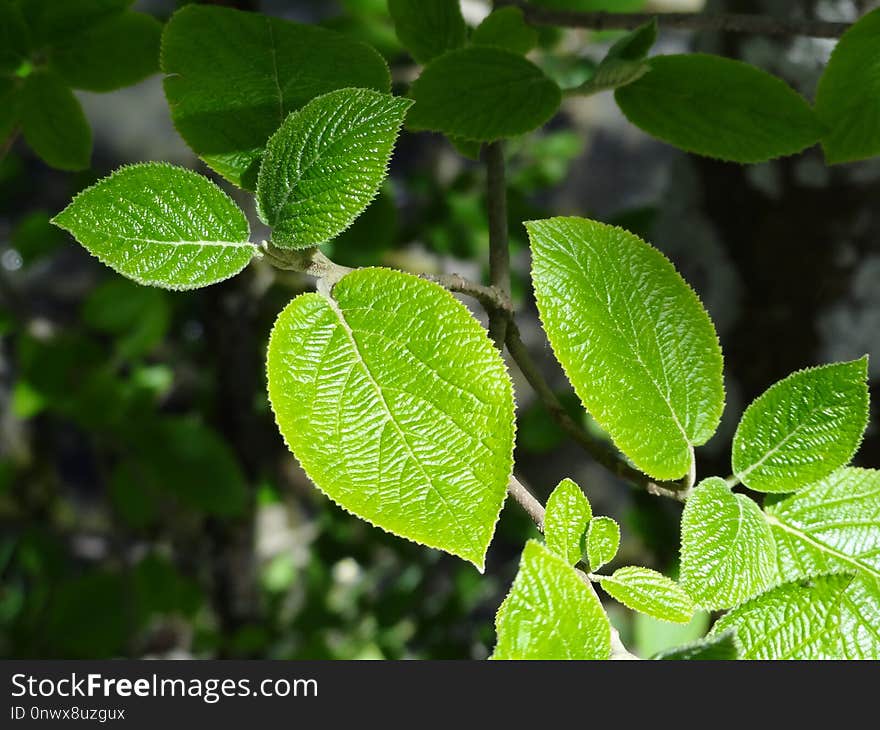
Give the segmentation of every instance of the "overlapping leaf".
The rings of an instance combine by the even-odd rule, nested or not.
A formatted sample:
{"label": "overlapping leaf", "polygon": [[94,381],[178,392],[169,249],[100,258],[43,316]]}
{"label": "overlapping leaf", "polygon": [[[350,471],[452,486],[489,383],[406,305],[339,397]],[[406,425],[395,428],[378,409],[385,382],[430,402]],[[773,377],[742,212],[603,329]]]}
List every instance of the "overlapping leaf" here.
{"label": "overlapping leaf", "polygon": [[467,29],[461,10],[459,0],[388,0],[388,10],[394,22],[396,34],[403,45],[419,63],[424,64],[447,51],[464,46],[467,38]]}
{"label": "overlapping leaf", "polygon": [[219,7],[188,5],[176,12],[165,28],[162,41],[162,70],[166,73],[165,90],[176,128],[193,150],[213,168],[234,183],[253,190],[260,158],[267,140],[289,114],[317,96],[340,88],[358,87],[387,92],[391,82],[383,57],[368,46],[323,28],[293,23],[276,18]]}
{"label": "overlapping leaf", "polygon": [[612,560],[616,556],[620,541],[620,528],[616,521],[608,517],[596,517],[591,520],[588,529],[586,543],[588,560],[591,571],[595,571]]}
{"label": "overlapping leaf", "polygon": [[385,177],[393,146],[411,101],[366,89],[343,89],[320,96],[289,116],[268,142],[258,178],[257,197],[261,219],[272,227],[272,241],[280,247],[303,248],[326,242],[345,230],[370,203]]}
{"label": "overlapping leaf", "polygon": [[533,279],[540,316],[554,351],[588,411],[639,468],[657,479],[681,478],[693,465],[692,447],[708,440],[716,429],[724,403],[721,353],[715,331],[697,296],[660,252],[626,230],[579,218],[556,218],[526,223],[531,242]]}
{"label": "overlapping leaf", "polygon": [[249,226],[243,213],[223,191],[206,178],[188,170],[160,163],[147,163],[122,168],[79,194],[52,222],[68,231],[97,258],[121,274],[141,283],[171,289],[192,289],[212,284],[230,277],[242,270],[256,253],[254,245],[248,242]]}
{"label": "overlapping leaf", "polygon": [[92,133],[79,102],[65,83],[56,74],[43,71],[31,74],[23,84],[17,102],[24,139],[37,155],[50,165],[59,169],[73,171],[88,168],[92,146]]}
{"label": "overlapping leaf", "polygon": [[695,607],[690,597],[676,582],[656,571],[644,567],[628,566],[616,570],[612,575],[601,578],[602,588],[610,595],[631,609],[659,619],[676,623],[688,623],[694,615]]}
{"label": "overlapping leaf", "polygon": [[592,516],[592,511],[589,502],[580,487],[570,479],[563,479],[553,491],[547,501],[544,525],[544,533],[547,547],[564,558],[569,565],[576,565],[586,550],[585,535]]}
{"label": "overlapping leaf", "polygon": [[866,357],[855,361],[830,365],[799,371],[772,386],[746,409],[734,436],[732,461],[735,476],[752,489],[764,492],[792,492],[809,483],[823,478],[839,467],[848,463],[858,447],[868,419],[867,361]]}
{"label": "overlapping leaf", "polygon": [[504,497],[512,465],[514,405],[511,383],[499,354],[468,310],[441,287],[407,274],[381,269],[363,269],[349,274],[334,286],[332,300],[316,293],[296,297],[278,317],[270,339],[268,355],[269,397],[284,439],[316,485],[346,510],[399,536],[461,556],[481,568]]}
{"label": "overlapping leaf", "polygon": [[497,644],[492,658],[499,659],[607,659],[610,654],[610,624],[595,593],[563,559],[534,541],[529,541],[524,550],[518,574],[496,617]]}
{"label": "overlapping leaf", "polygon": [[687,644],[660,652],[651,658],[657,660],[735,660],[739,658],[739,651],[734,630],[730,629],[709,637],[703,638]]}
{"label": "overlapping leaf", "polygon": [[702,481],[688,498],[682,518],[681,533],[681,582],[696,604],[705,609],[721,609],[735,606],[764,591],[777,579],[775,544],[769,526],[757,505],[746,496],[732,493],[723,479],[714,477]]}
{"label": "overlapping leaf", "polygon": [[495,10],[486,17],[474,31],[471,37],[471,42],[475,45],[493,46],[524,55],[538,44],[538,34],[536,30],[525,22],[521,8],[513,7],[502,7]]}

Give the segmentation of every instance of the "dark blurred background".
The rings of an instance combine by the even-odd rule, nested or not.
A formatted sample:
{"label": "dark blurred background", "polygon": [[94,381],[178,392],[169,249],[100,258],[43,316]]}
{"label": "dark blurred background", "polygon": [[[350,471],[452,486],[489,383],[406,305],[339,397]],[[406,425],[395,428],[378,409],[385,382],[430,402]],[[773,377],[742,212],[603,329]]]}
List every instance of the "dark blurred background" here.
{"label": "dark blurred background", "polygon": [[[48,221],[76,192],[126,162],[164,159],[210,174],[175,134],[157,75],[140,84],[111,94],[78,93],[96,137],[91,170],[77,174],[51,170],[17,140],[0,163],[0,653],[8,657],[485,658],[494,645],[493,618],[515,572],[523,542],[537,532],[516,504],[505,507],[483,576],[462,561],[388,535],[340,511],[306,480],[276,431],[264,391],[264,349],[273,318],[289,299],[310,286],[309,280],[258,263],[230,281],[197,292],[173,293],[140,287],[111,272]],[[730,437],[745,403],[798,367],[870,354],[873,400],[880,380],[880,160],[827,168],[817,147],[793,158],[747,167],[689,156],[648,137],[627,123],[608,94],[569,101],[544,130],[507,144],[510,219],[519,325],[547,376],[578,419],[585,419],[539,330],[528,278],[528,253],[521,220],[574,213],[628,226],[667,253],[704,300],[718,328],[726,360],[728,403],[719,433],[697,453],[699,477],[729,474]],[[433,134],[403,134],[383,193],[357,223],[327,250],[336,261],[483,277],[488,243],[482,168]],[[519,410],[517,470],[542,499],[566,475],[582,484],[597,513],[611,515],[623,524],[623,546],[616,562],[636,562],[676,574],[680,507],[610,478],[554,426],[513,367]],[[810,98],[834,41],[662,32],[654,52],[706,51],[746,60],[782,77]],[[397,43],[383,0],[215,2],[337,28],[372,43],[388,58],[399,93],[418,73]],[[609,1],[604,5],[624,9],[738,11],[850,21],[878,4],[853,0]],[[543,29],[533,59],[559,79],[585,78],[616,35]],[[633,616],[609,600],[608,607],[628,646],[643,655],[703,634],[710,618],[700,615],[686,628]],[[877,406],[856,463],[880,468]],[[181,3],[172,0],[140,0],[135,7],[165,21]],[[462,8],[472,26],[486,14],[488,2],[465,0]],[[254,219],[251,196],[231,191]]]}

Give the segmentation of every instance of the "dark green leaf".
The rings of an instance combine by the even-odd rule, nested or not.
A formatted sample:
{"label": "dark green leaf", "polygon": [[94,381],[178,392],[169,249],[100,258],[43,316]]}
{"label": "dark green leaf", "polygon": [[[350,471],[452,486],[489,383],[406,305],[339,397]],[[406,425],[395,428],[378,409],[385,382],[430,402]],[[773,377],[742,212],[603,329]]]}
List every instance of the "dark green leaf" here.
{"label": "dark green leaf", "polygon": [[738,660],[738,650],[734,630],[728,630],[711,637],[704,638],[691,643],[660,652],[651,658],[657,660]]}
{"label": "dark green leaf", "polygon": [[92,133],[81,106],[65,83],[55,74],[44,72],[28,75],[21,92],[20,118],[25,139],[35,153],[51,166],[64,170],[80,170],[89,167],[92,148]]}
{"label": "dark green leaf", "polygon": [[503,7],[494,11],[484,19],[474,31],[471,37],[471,42],[475,45],[492,46],[504,49],[520,54],[525,54],[537,45],[538,39],[537,31],[526,23],[521,9],[514,7]]}
{"label": "dark green leaf", "polygon": [[467,29],[461,12],[459,0],[388,0],[388,9],[393,19],[397,36],[417,62],[424,64],[447,51],[462,47],[466,43]]}

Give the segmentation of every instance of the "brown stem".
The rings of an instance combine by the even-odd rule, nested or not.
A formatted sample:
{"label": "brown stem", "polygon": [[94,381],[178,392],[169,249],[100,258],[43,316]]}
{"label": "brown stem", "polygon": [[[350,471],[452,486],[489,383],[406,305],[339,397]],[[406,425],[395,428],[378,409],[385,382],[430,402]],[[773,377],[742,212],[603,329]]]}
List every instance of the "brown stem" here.
{"label": "brown stem", "polygon": [[[490,282],[501,294],[509,299],[511,286],[510,277],[510,264],[507,219],[504,152],[501,141],[484,145],[483,154],[487,169],[487,190],[489,237],[489,274]],[[497,308],[489,311],[489,336],[499,349],[503,349],[509,316]]]}
{"label": "brown stem", "polygon": [[510,478],[507,489],[509,495],[513,497],[523,508],[528,514],[534,522],[539,531],[543,532],[544,526],[545,508],[517,478],[513,474]]}
{"label": "brown stem", "polygon": [[775,36],[804,36],[820,38],[839,38],[851,25],[847,23],[795,18],[776,18],[758,15],[740,14],[667,13],[620,13],[567,11],[533,6],[529,3],[512,0],[501,0],[498,5],[512,5],[520,8],[528,22],[534,25],[547,25],[598,30],[632,30],[656,18],[660,28],[702,31],[720,31]]}

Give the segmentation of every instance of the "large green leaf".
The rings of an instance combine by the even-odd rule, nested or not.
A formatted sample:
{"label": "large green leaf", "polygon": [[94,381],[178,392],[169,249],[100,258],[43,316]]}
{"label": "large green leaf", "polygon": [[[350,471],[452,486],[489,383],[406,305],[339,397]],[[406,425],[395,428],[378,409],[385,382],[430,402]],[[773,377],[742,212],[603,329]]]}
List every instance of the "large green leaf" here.
{"label": "large green leaf", "polygon": [[594,591],[564,560],[534,541],[529,541],[524,550],[519,570],[510,591],[498,611],[496,618],[497,643],[493,659],[608,659],[610,654],[610,624]]}
{"label": "large green leaf", "polygon": [[770,387],[746,409],[738,426],[733,441],[732,465],[736,478],[752,489],[763,492],[793,492],[809,483],[823,478],[849,462],[859,445],[868,420],[867,356],[859,360],[798,371]]}
{"label": "large green leaf", "polygon": [[592,517],[591,507],[581,488],[570,479],[563,479],[553,491],[547,501],[544,523],[544,534],[547,547],[564,558],[569,565],[575,565],[585,553],[585,534]]}
{"label": "large green leaf", "polygon": [[28,24],[35,45],[61,43],[75,34],[110,17],[123,11],[133,4],[134,0],[18,0]]}
{"label": "large green leaf", "polygon": [[271,135],[290,113],[317,96],[344,87],[365,87],[387,92],[390,87],[388,68],[379,54],[368,46],[326,29],[284,21],[276,18],[217,7],[189,5],[174,14],[163,33],[161,66],[166,75],[165,90],[176,128],[193,150],[218,172],[236,184],[253,190],[262,149]]}
{"label": "large green leaf", "polygon": [[650,134],[687,151],[715,158],[745,163],[755,163],[798,152],[819,141],[824,129],[806,100],[780,79],[743,62],[704,54],[657,56],[648,62],[651,70],[636,81],[616,90],[615,97],[623,112],[631,122]]}
{"label": "large green leaf", "polygon": [[464,46],[467,38],[467,28],[461,12],[459,0],[388,0],[388,9],[394,22],[395,30],[400,41],[417,62],[424,64],[447,51]]}
{"label": "large green leaf", "polygon": [[520,54],[525,54],[538,44],[538,34],[536,30],[525,22],[521,8],[512,7],[502,7],[489,14],[472,33],[471,42],[476,45],[492,46],[505,49]]}
{"label": "large green leaf", "polygon": [[161,163],[147,163],[122,168],[79,194],[52,222],[68,231],[97,258],[118,272],[140,283],[171,289],[192,289],[222,281],[241,271],[256,253],[256,247],[248,242],[249,228],[244,214],[223,191],[206,178],[191,171]]}
{"label": "large green leaf", "polygon": [[20,93],[19,104],[20,122],[25,140],[38,156],[51,166],[59,169],[72,171],[87,168],[91,159],[92,141],[91,130],[78,101],[68,87],[57,75],[47,72],[37,72],[28,76]]}
{"label": "large green leaf", "polygon": [[75,34],[52,50],[49,66],[72,87],[94,91],[107,91],[137,83],[157,71],[159,67],[159,51],[162,26],[155,18],[146,14],[134,12],[126,12],[110,16],[95,25]]}
{"label": "large green leaf", "polygon": [[258,178],[257,193],[258,207],[261,219],[272,227],[272,243],[285,248],[304,248],[326,242],[345,230],[370,203],[385,177],[393,146],[411,101],[366,89],[343,89],[320,96],[289,116],[268,142]]}
{"label": "large green leaf", "polygon": [[620,529],[618,523],[610,517],[601,516],[593,518],[590,522],[587,533],[586,546],[587,557],[591,571],[595,571],[614,559],[618,551],[620,540]]}
{"label": "large green leaf", "polygon": [[790,580],[828,573],[854,571],[880,580],[880,471],[847,467],[836,471],[822,480],[780,501],[764,508],[776,542],[779,570],[784,578]]}
{"label": "large green leaf", "polygon": [[693,464],[692,447],[708,440],[716,429],[724,404],[721,351],[712,323],[696,295],[661,253],[624,229],[580,218],[556,218],[526,223],[532,246],[532,272],[539,311],[553,350],[588,411],[639,469],[658,479],[674,479],[685,475]]}
{"label": "large green leaf", "polygon": [[746,496],[732,493],[723,479],[714,477],[702,481],[688,498],[682,518],[681,533],[681,582],[698,606],[708,609],[723,609],[738,605],[768,588],[777,578],[775,543],[768,524],[758,506]]}
{"label": "large green leaf", "polygon": [[880,43],[880,9],[876,9],[855,23],[840,39],[819,82],[815,104],[816,113],[828,129],[822,141],[826,159],[831,164],[852,161],[880,155],[880,54],[876,51]]}
{"label": "large green leaf", "polygon": [[512,465],[514,407],[511,382],[501,359],[481,326],[463,305],[439,286],[407,274],[383,269],[362,269],[349,274],[334,286],[331,300],[319,294],[304,294],[293,300],[277,319],[270,340],[268,355],[269,398],[284,439],[316,485],[343,508],[392,533],[460,556],[481,568],[504,497]]}
{"label": "large green leaf", "polygon": [[631,609],[659,619],[676,623],[687,623],[693,618],[695,607],[690,597],[676,582],[656,571],[643,567],[629,566],[617,569],[611,576],[601,576],[601,586],[608,594]]}
{"label": "large green leaf", "polygon": [[880,639],[878,635],[876,606],[880,604],[880,583],[875,579],[844,574],[837,574],[784,584],[763,594],[723,616],[712,629],[714,634],[734,627],[744,659],[880,659]]}
{"label": "large green leaf", "polygon": [[413,84],[409,93],[417,103],[409,115],[407,124],[410,129],[436,131],[468,140],[488,142],[529,132],[541,126],[551,118],[561,103],[561,90],[539,68],[518,54],[498,48],[476,46],[450,52],[432,61]]}

